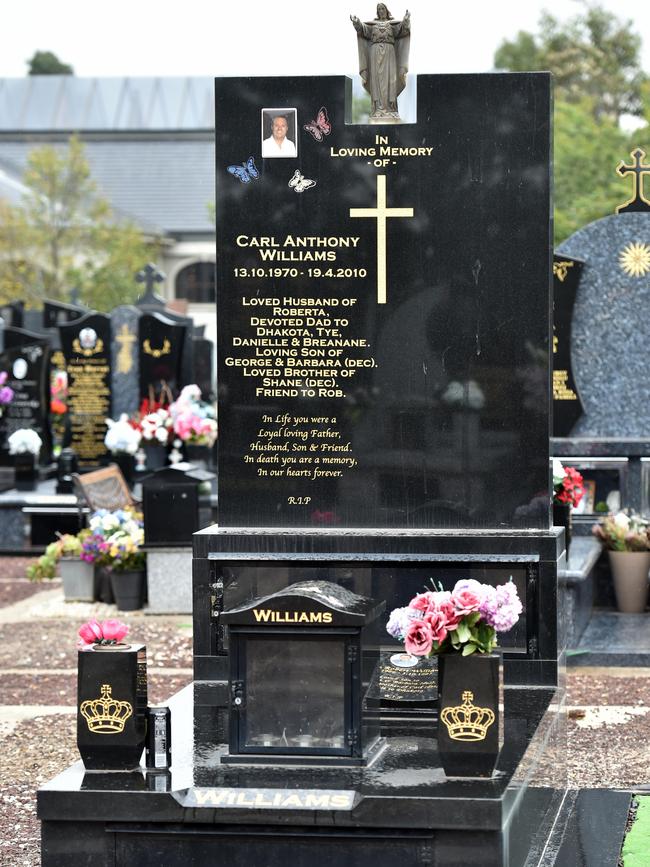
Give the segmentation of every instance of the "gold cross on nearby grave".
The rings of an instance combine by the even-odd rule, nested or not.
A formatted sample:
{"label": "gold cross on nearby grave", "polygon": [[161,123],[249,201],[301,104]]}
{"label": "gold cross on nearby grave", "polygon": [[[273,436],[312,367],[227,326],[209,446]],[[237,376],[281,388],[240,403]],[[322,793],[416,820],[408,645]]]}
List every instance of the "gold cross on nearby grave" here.
{"label": "gold cross on nearby grave", "polygon": [[131,345],[137,340],[136,335],[129,331],[127,324],[124,322],[115,340],[120,346],[117,358],[117,372],[125,374],[131,372],[132,364]]}
{"label": "gold cross on nearby grave", "polygon": [[644,194],[644,175],[650,174],[650,165],[645,164],[644,161],[646,154],[641,148],[637,148],[630,154],[634,161],[632,165],[627,165],[621,160],[616,169],[617,174],[622,177],[631,174],[633,178],[633,184],[632,197],[622,204],[616,207],[616,213],[633,212],[646,212],[650,211],[650,203]]}
{"label": "gold cross on nearby grave", "polygon": [[377,175],[377,205],[373,208],[350,208],[350,216],[354,218],[367,218],[374,217],[377,221],[377,304],[386,304],[387,247],[386,242],[386,219],[392,217],[414,217],[413,208],[386,208],[386,175]]}

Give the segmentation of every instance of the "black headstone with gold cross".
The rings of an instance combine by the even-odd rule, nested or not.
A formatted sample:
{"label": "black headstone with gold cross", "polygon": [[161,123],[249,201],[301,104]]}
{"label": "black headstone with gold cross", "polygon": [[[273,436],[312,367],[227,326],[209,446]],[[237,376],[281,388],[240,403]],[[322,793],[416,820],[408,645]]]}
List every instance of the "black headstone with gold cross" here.
{"label": "black headstone with gold cross", "polygon": [[[425,528],[528,526],[528,504],[548,490],[549,284],[550,280],[548,75],[514,74],[418,76],[416,122],[386,126],[349,123],[346,78],[218,78],[216,85],[217,269],[220,526]],[[287,117],[288,156],[262,158],[264,110]]]}

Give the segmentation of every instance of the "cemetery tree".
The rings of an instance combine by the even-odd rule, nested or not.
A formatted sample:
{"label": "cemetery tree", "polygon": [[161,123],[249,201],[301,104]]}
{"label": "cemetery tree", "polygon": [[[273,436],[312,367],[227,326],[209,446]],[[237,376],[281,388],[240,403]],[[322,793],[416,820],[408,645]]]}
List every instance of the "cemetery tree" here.
{"label": "cemetery tree", "polygon": [[31,59],[27,61],[28,67],[28,75],[32,76],[37,75],[74,75],[73,67],[60,61],[54,53],[49,51],[36,51]]}
{"label": "cemetery tree", "polygon": [[557,101],[555,105],[554,160],[554,217],[555,245],[560,243],[587,223],[614,213],[615,207],[625,199],[627,189],[615,171],[617,163],[629,153],[628,137],[613,121],[605,120],[598,122],[593,118],[589,101],[585,99],[582,103],[574,104],[564,101]]}
{"label": "cemetery tree", "polygon": [[81,142],[74,136],[66,148],[47,146],[36,148],[30,153],[23,181],[29,191],[20,207],[5,205],[0,213],[0,281],[6,285],[19,286],[19,293],[34,303],[48,299],[68,301],[71,287],[79,287],[82,301],[94,309],[108,310],[117,304],[134,300],[139,292],[132,276],[143,262],[156,257],[154,240],[147,240],[133,223],[115,217],[107,201],[98,195]]}
{"label": "cemetery tree", "polygon": [[641,114],[641,87],[646,77],[640,65],[641,38],[633,30],[632,21],[622,21],[602,6],[587,4],[583,13],[565,22],[561,22],[547,12],[541,14],[538,34],[520,31],[513,41],[503,41],[494,55],[494,66],[499,69],[518,71],[550,70],[554,74],[556,97],[568,102],[579,103],[588,98],[594,116],[597,120],[609,119],[617,123],[622,113]]}

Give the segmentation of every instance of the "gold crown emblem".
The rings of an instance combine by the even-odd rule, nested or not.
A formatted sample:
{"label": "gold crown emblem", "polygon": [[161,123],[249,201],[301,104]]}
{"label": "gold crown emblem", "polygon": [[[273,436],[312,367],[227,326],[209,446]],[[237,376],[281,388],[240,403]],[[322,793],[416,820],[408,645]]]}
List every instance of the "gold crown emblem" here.
{"label": "gold crown emblem", "polygon": [[123,732],[126,720],[133,714],[133,706],[128,702],[118,700],[112,697],[112,687],[108,684],[102,684],[101,689],[101,698],[83,701],[80,707],[80,711],[87,721],[88,727],[91,732],[102,734],[114,734]]}
{"label": "gold crown emblem", "polygon": [[465,741],[479,741],[486,738],[488,728],[495,722],[495,714],[490,708],[479,708],[472,704],[474,696],[471,691],[464,691],[462,695],[463,705],[451,707],[445,707],[440,716],[447,728],[450,739]]}

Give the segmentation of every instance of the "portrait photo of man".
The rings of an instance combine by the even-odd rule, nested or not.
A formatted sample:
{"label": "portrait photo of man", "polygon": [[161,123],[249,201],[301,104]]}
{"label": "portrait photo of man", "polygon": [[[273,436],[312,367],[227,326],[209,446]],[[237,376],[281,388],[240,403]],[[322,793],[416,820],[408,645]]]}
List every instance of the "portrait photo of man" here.
{"label": "portrait photo of man", "polygon": [[262,158],[293,158],[297,157],[296,136],[297,121],[295,108],[264,108],[262,112]]}

